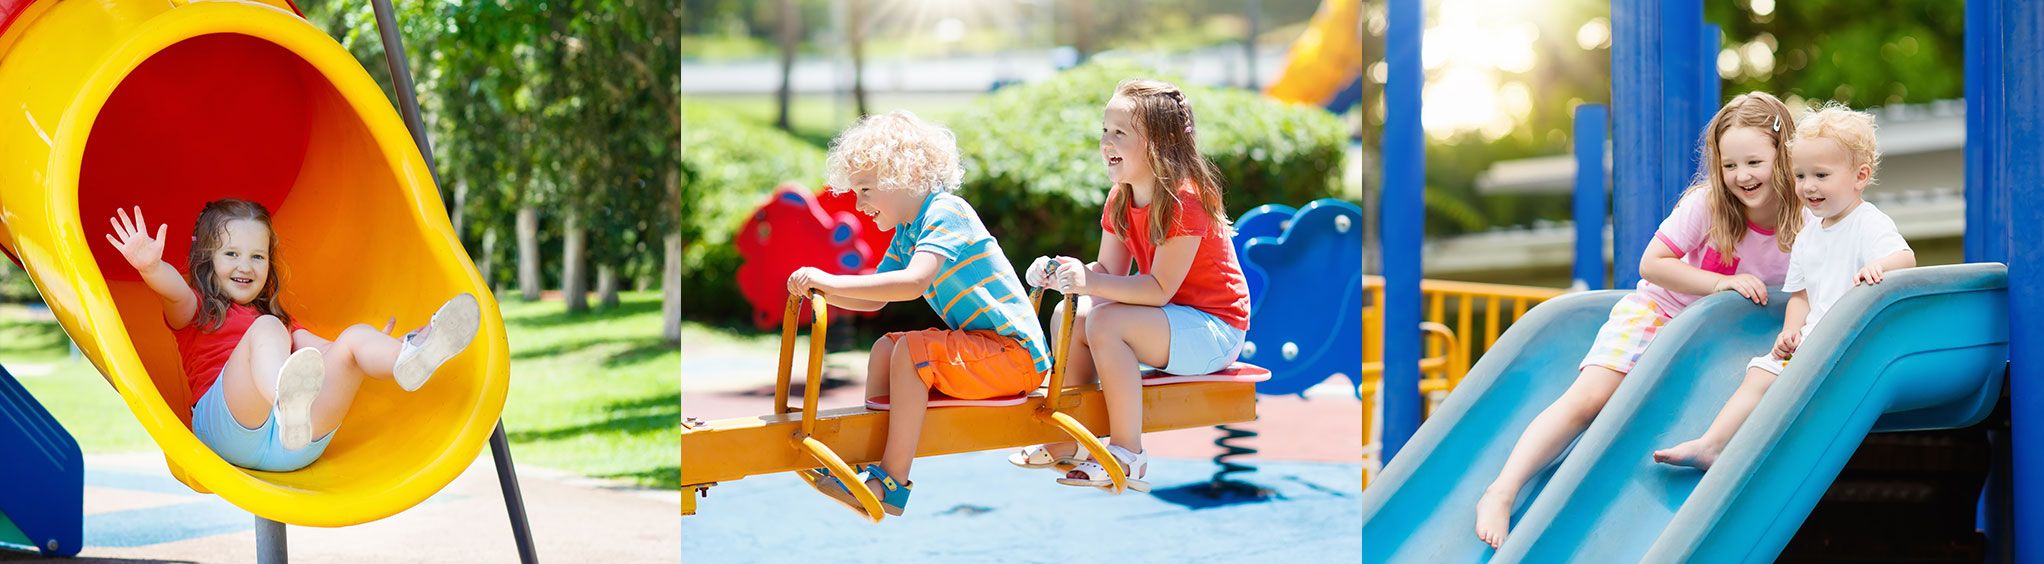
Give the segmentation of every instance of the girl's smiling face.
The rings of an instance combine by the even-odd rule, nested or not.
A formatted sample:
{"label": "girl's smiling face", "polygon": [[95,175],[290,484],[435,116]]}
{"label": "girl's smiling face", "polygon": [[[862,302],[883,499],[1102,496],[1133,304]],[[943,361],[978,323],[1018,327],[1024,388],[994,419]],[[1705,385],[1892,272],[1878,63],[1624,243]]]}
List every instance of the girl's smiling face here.
{"label": "girl's smiling face", "polygon": [[1752,127],[1735,127],[1725,131],[1718,141],[1720,160],[1718,164],[1724,185],[1731,190],[1736,199],[1750,210],[1767,210],[1776,205],[1776,195],[1773,186],[1776,157],[1772,138],[1760,129]]}
{"label": "girl's smiling face", "polygon": [[259,297],[267,282],[271,267],[270,230],[260,221],[237,219],[227,222],[221,237],[221,245],[212,252],[214,286],[236,304],[249,304]]}
{"label": "girl's smiling face", "polygon": [[1117,96],[1111,99],[1107,105],[1104,115],[1100,148],[1102,156],[1108,168],[1110,180],[1114,185],[1137,184],[1154,181],[1155,175],[1150,158],[1148,137],[1135,127],[1134,105],[1128,99]]}

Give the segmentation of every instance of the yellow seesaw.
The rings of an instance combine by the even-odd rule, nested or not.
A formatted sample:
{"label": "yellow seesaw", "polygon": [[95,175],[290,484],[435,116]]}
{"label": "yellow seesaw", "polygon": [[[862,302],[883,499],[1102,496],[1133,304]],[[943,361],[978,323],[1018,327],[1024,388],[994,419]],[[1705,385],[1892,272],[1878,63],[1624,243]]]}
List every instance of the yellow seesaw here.
{"label": "yellow seesaw", "polygon": [[[812,484],[821,475],[814,470],[823,467],[838,476],[855,476],[854,467],[881,459],[888,415],[876,405],[818,411],[825,336],[827,329],[827,303],[821,294],[812,294],[808,301],[813,310],[808,369],[801,409],[788,407],[795,333],[804,296],[790,296],[785,310],[773,414],[701,422],[684,417],[681,442],[682,515],[695,515],[697,499],[718,483],[756,475],[793,471]],[[1084,447],[1112,478],[1112,492],[1125,491],[1125,473],[1091,428],[1104,428],[1108,420],[1101,391],[1095,384],[1066,388],[1064,378],[1075,312],[1072,295],[1063,297],[1062,336],[1055,346],[1053,368],[1044,389],[991,406],[937,406],[933,400],[917,450],[918,457],[991,450],[1070,440]],[[1255,383],[1269,379],[1269,370],[1239,362],[1220,371],[1196,377],[1149,373],[1144,375],[1144,432],[1204,427],[1255,420]],[[872,523],[885,517],[879,502],[865,487],[849,488]],[[1040,308],[1042,288],[1031,292],[1032,307]]]}

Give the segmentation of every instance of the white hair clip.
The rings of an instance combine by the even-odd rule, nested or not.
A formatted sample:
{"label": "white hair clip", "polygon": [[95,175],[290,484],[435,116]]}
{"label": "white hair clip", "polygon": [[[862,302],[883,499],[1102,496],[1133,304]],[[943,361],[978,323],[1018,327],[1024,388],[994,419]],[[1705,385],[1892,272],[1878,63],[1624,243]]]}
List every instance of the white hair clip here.
{"label": "white hair clip", "polygon": [[1778,134],[1781,130],[1781,121],[1779,116],[1774,116],[1772,123],[1772,131]]}

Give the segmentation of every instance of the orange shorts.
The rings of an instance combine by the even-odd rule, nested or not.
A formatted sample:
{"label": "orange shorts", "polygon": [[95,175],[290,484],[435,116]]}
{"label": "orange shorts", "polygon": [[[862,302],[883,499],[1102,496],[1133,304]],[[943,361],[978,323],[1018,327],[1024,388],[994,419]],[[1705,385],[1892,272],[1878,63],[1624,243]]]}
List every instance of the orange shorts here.
{"label": "orange shorts", "polygon": [[1043,377],[1037,370],[1030,352],[1014,339],[989,330],[960,331],[956,330],[930,329],[917,331],[888,333],[886,337],[893,341],[896,347],[905,347],[918,376],[930,388],[958,399],[981,399],[1031,392],[1040,385]]}

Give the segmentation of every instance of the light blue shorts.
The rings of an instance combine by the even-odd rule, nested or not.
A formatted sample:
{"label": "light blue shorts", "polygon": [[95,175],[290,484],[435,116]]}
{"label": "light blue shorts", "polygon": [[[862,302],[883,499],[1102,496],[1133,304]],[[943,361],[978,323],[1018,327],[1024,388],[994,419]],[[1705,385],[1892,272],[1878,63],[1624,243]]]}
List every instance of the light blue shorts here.
{"label": "light blue shorts", "polygon": [[249,429],[234,418],[224,396],[224,371],[221,378],[193,407],[192,420],[194,432],[198,439],[229,463],[244,468],[261,471],[284,472],[297,470],[309,465],[321,456],[332,438],[332,432],[318,438],[300,450],[287,450],[281,444],[280,435],[275,422],[275,411],[259,428]]}
{"label": "light blue shorts", "polygon": [[1161,308],[1167,316],[1170,332],[1170,350],[1167,365],[1161,369],[1167,373],[1179,375],[1203,375],[1223,369],[1236,360],[1244,346],[1246,332],[1231,325],[1210,314],[1189,306],[1168,303]]}

